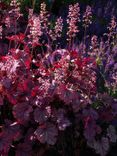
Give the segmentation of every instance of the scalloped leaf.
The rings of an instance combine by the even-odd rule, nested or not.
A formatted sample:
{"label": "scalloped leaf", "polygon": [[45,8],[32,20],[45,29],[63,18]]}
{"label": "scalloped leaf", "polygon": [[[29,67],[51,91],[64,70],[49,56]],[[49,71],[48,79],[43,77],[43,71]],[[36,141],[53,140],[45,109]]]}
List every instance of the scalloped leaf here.
{"label": "scalloped leaf", "polygon": [[46,123],[45,125],[39,126],[35,132],[34,133],[39,141],[42,143],[46,143],[52,145],[54,145],[56,142],[57,138],[56,138],[58,134],[58,133],[57,129],[55,125],[51,123]]}

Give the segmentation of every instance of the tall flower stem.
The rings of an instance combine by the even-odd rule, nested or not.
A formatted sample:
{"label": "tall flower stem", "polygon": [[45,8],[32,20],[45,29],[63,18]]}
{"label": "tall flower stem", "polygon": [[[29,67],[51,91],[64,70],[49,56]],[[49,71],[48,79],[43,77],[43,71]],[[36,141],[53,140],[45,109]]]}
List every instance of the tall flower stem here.
{"label": "tall flower stem", "polygon": [[36,0],[33,0],[32,3],[32,7],[33,11],[34,11]]}

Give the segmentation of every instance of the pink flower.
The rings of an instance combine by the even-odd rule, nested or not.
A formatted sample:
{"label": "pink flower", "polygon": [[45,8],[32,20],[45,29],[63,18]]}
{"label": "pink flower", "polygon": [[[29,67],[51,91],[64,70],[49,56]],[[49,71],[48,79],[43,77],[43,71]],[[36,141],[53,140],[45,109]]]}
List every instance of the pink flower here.
{"label": "pink flower", "polygon": [[70,5],[69,8],[69,12],[67,22],[69,26],[68,25],[68,30],[67,34],[69,38],[69,39],[76,36],[76,33],[79,32],[77,24],[78,21],[79,23],[80,19],[79,17],[80,15],[79,11],[80,13],[80,8],[78,3],[77,3],[73,5]]}
{"label": "pink flower", "polygon": [[3,29],[1,24],[0,29],[0,39],[2,39],[2,33]]}
{"label": "pink flower", "polygon": [[42,34],[41,28],[41,24],[39,16],[37,16],[33,15],[31,19],[29,21],[30,32],[30,36],[32,40],[33,43],[38,43],[39,39],[39,38]]}
{"label": "pink flower", "polygon": [[87,5],[86,10],[83,16],[83,23],[84,21],[83,26],[86,27],[87,27],[93,22],[91,21],[92,17],[92,11],[90,6],[88,6]]}
{"label": "pink flower", "polygon": [[46,30],[47,32],[48,28],[49,24],[50,24],[48,20],[49,15],[46,9],[46,4],[44,1],[42,4],[41,2],[40,13],[40,20],[43,30]]}

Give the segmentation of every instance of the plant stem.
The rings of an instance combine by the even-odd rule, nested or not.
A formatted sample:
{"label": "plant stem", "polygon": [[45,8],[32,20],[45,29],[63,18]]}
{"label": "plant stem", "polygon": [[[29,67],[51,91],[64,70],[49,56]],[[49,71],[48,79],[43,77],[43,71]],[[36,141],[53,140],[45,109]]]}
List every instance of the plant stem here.
{"label": "plant stem", "polygon": [[36,0],[33,0],[32,3],[32,7],[33,11],[34,11]]}

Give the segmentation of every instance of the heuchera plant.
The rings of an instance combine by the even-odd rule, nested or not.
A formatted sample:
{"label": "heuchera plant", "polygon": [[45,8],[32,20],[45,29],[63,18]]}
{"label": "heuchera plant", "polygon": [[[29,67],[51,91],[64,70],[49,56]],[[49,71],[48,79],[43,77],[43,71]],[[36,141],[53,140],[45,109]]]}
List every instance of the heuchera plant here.
{"label": "heuchera plant", "polygon": [[[95,35],[87,37],[87,30],[92,22],[92,9],[88,5],[85,12],[82,16],[80,13],[80,8],[79,4],[70,5],[67,20],[62,19],[62,17],[58,17],[52,24],[52,16],[46,9],[46,4],[42,2],[40,9],[40,13],[36,14],[33,9],[29,9],[29,13],[26,20],[20,12],[20,4],[15,0],[11,0],[9,7],[2,8],[2,5],[0,5],[3,15],[0,22],[0,156],[7,156],[11,151],[17,156],[32,156],[37,154],[40,156],[44,155],[44,149],[46,150],[52,147],[52,146],[57,149],[60,154],[68,156],[69,149],[65,149],[72,145],[72,154],[78,156],[78,152],[86,145],[96,150],[94,151],[102,156],[107,155],[111,143],[116,143],[117,137],[116,133],[117,109],[117,99],[116,95],[117,85],[117,45],[116,20],[114,16],[113,16],[109,25],[108,26],[108,32],[100,38]],[[83,26],[84,32],[83,40],[77,43],[79,30],[79,25],[80,21]],[[62,33],[64,29],[64,21],[68,26],[67,33]],[[61,48],[61,40],[66,40],[65,45]]]}

